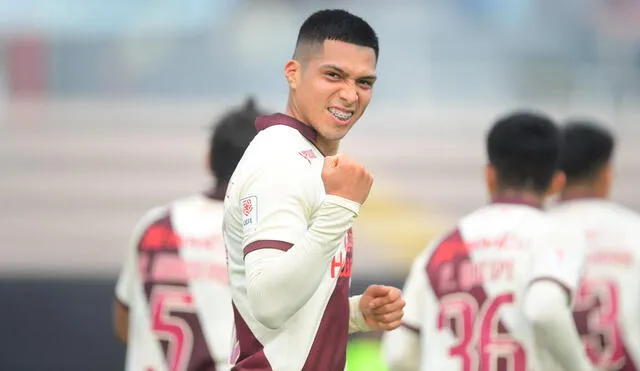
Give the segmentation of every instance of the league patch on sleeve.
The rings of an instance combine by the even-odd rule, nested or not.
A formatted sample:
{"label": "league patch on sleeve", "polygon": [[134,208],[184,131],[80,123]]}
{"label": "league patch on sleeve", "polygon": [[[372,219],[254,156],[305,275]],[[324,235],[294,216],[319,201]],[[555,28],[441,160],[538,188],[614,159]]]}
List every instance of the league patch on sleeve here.
{"label": "league patch on sleeve", "polygon": [[254,232],[257,227],[258,218],[257,209],[257,196],[250,196],[240,200],[240,204],[242,216],[242,220],[243,228],[245,234]]}

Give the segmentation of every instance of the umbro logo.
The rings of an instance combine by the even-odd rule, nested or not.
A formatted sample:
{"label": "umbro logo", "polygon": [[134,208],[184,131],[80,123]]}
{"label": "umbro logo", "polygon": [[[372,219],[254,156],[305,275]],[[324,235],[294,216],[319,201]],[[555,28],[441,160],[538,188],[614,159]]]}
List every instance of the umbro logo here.
{"label": "umbro logo", "polygon": [[298,154],[302,156],[304,158],[311,164],[311,160],[315,159],[317,157],[311,148],[307,150],[304,150],[299,152]]}

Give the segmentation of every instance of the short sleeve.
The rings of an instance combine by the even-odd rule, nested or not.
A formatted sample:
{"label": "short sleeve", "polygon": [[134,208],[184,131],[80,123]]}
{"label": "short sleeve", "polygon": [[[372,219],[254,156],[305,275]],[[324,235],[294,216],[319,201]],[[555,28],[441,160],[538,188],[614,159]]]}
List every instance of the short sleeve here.
{"label": "short sleeve", "polygon": [[245,184],[240,187],[239,198],[239,207],[243,229],[243,243],[245,255],[253,251],[264,248],[271,248],[285,251],[302,238],[310,224],[310,217],[314,209],[319,192],[318,185],[321,185],[320,173],[314,173],[308,164],[293,161],[289,164],[283,163],[263,166],[248,178]]}
{"label": "short sleeve", "polygon": [[419,332],[422,326],[425,310],[425,299],[427,291],[427,280],[425,270],[427,255],[427,250],[425,250],[414,260],[409,274],[405,282],[403,289],[403,297],[406,304],[404,310],[403,325],[408,328],[414,331]]}
{"label": "short sleeve", "polygon": [[556,282],[566,289],[570,294],[574,293],[578,285],[583,272],[586,252],[586,238],[579,230],[561,222],[557,222],[547,232],[542,234],[534,240],[533,249],[533,263],[531,272],[530,283],[540,280],[550,280]]}
{"label": "short sleeve", "polygon": [[132,299],[137,275],[138,247],[139,242],[147,229],[153,222],[166,213],[166,207],[159,207],[150,211],[136,224],[128,242],[125,254],[125,260],[116,283],[115,291],[116,299],[122,304],[128,307]]}

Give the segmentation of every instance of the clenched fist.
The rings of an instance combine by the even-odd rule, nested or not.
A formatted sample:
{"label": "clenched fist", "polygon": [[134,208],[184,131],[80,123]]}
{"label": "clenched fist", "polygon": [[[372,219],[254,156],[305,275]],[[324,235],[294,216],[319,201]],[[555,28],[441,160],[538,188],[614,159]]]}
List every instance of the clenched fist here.
{"label": "clenched fist", "polygon": [[365,291],[360,300],[359,306],[364,316],[367,325],[373,330],[381,330],[390,331],[400,326],[404,314],[403,309],[406,303],[401,297],[402,291],[393,287],[377,285],[371,285]]}
{"label": "clenched fist", "polygon": [[322,178],[326,193],[342,197],[363,205],[368,196],[373,182],[373,178],[363,166],[347,156],[341,154],[334,156],[329,156],[325,158],[322,174]]}

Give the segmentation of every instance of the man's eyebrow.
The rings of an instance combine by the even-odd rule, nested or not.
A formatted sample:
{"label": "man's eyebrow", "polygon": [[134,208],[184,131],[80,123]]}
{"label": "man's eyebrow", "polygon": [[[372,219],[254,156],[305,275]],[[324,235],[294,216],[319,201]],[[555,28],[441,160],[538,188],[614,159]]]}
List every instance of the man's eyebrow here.
{"label": "man's eyebrow", "polygon": [[[322,67],[320,68],[328,69],[332,69],[344,75],[345,76],[349,76],[349,74],[341,68],[333,64],[325,64],[320,66]],[[378,76],[374,75],[370,75],[358,77],[358,79],[365,80],[376,80]]]}

